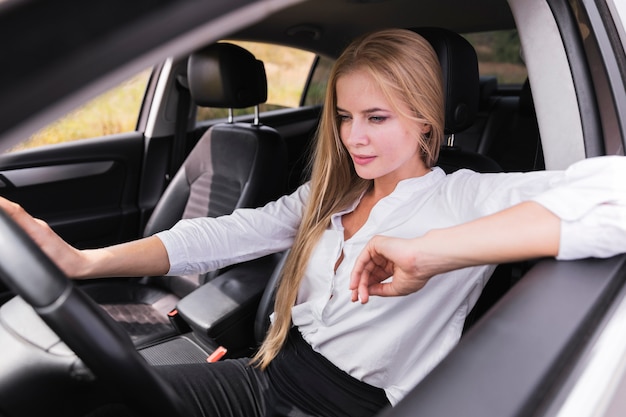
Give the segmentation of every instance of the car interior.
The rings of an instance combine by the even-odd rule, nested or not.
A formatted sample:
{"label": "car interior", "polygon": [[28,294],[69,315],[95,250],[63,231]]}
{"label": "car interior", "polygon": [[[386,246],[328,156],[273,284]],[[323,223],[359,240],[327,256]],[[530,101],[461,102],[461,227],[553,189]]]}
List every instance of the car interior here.
{"label": "car interior", "polygon": [[[262,124],[257,120],[251,123],[229,122],[214,125],[204,133],[173,177],[148,220],[144,232],[145,237],[170,228],[180,219],[230,214],[235,209],[245,207],[258,207],[285,194],[285,179],[287,171],[287,152],[285,142],[276,130]],[[100,282],[84,284],[81,288],[89,294],[119,322],[125,325],[132,338],[163,336],[174,331],[167,314],[173,310],[180,299],[218,275],[220,271],[214,271],[206,276],[174,276],[146,278],[144,283],[126,282]],[[231,109],[257,106],[267,99],[267,84],[263,64],[247,51],[233,44],[216,43],[189,57],[187,78],[184,83],[196,105]],[[259,259],[254,265],[262,265],[264,261]],[[214,89],[217,84],[222,89]]]}
{"label": "car interior", "polygon": [[[148,236],[171,227],[180,219],[202,216],[218,217],[241,207],[258,207],[293,190],[307,178],[306,163],[314,134],[314,124],[297,140],[285,141],[280,132],[259,120],[258,106],[267,100],[267,81],[263,63],[243,48],[229,43],[216,43],[193,53],[185,62],[186,66],[178,75],[176,82],[178,94],[177,131],[184,135],[190,106],[224,108],[230,111],[229,121],[212,125],[195,140],[175,149],[168,164],[172,173],[165,190],[145,222],[143,236]],[[286,252],[213,271],[202,276],[145,277],[141,279],[110,279],[81,282],[79,286],[126,330],[142,353],[157,363],[205,359],[219,346],[227,347],[227,357],[250,355],[261,339],[271,310],[272,293]],[[479,77],[476,52],[470,43],[457,33],[440,27],[412,28],[432,44],[441,62],[445,81],[445,132],[448,139],[442,146],[437,164],[448,173],[464,168],[482,172],[526,171],[543,168],[538,130],[528,80],[519,93],[498,90],[496,77]],[[490,280],[481,300],[467,319],[466,329],[528,269],[528,264],[500,265],[495,274],[499,279]],[[256,110],[255,118],[249,121],[232,121],[232,110],[253,106]],[[189,345],[192,353],[180,357],[181,343]],[[10,172],[3,172],[6,181],[15,181]],[[2,297],[9,299],[13,295],[7,291]],[[177,353],[167,359],[167,351]]]}
{"label": "car interior", "polygon": [[[219,217],[240,208],[255,208],[293,191],[308,179],[308,162],[322,105],[302,102],[297,109],[258,111],[268,98],[267,65],[252,53],[226,39],[159,63],[167,78],[149,78],[147,102],[156,97],[163,103],[140,117],[137,131],[101,138],[0,155],[0,195],[20,203],[30,213],[47,221],[58,234],[79,248],[99,247],[150,235],[173,226],[178,220],[200,216]],[[113,278],[67,282],[64,276],[39,254],[22,258],[33,247],[0,215],[0,235],[15,252],[0,254],[0,266],[9,277],[29,276],[34,279],[0,283],[0,335],[9,334],[3,347],[8,385],[0,389],[0,415],[41,415],[48,406],[60,415],[97,415],[97,407],[109,407],[111,398],[146,409],[153,415],[186,415],[185,407],[146,365],[183,364],[251,356],[266,334],[276,288],[288,251],[224,267],[200,276]],[[434,383],[395,408],[412,416],[417,403],[434,410],[442,401],[436,390],[450,391],[468,383],[453,372],[463,369],[476,386],[490,387],[499,384],[496,373],[477,376],[505,352],[517,357],[524,349],[534,364],[515,376],[521,387],[504,387],[532,399],[545,392],[546,363],[560,372],[562,351],[574,358],[582,348],[569,342],[584,333],[578,323],[594,324],[620,288],[624,261],[619,259],[608,263],[574,263],[558,266],[537,260],[499,265],[466,320],[462,338],[472,349],[451,357],[428,378]],[[423,35],[435,48],[444,72],[446,141],[442,146],[437,164],[448,173],[465,168],[485,173],[534,171],[554,167],[555,148],[565,154],[571,150],[554,141],[542,142],[532,89],[545,95],[547,79],[538,76],[517,86],[504,85],[494,76],[479,76],[478,51],[461,35],[485,27],[526,30],[517,10],[515,23],[510,8],[522,9],[523,1],[488,1],[477,8],[445,16],[437,7],[425,8],[422,22],[432,22],[432,26],[405,26]],[[270,16],[262,29],[252,21],[233,38],[283,42],[286,26],[295,46],[318,51],[306,84],[310,86],[325,57],[332,60],[344,46],[337,41],[368,27],[378,27],[376,13],[367,14],[339,37],[320,37],[320,27],[307,24],[291,27],[291,7]],[[581,279],[580,294],[568,294],[569,305],[549,313],[552,324],[545,324],[546,332],[563,331],[556,342],[531,341],[550,346],[544,359],[519,341],[528,342],[527,328],[543,328],[546,315],[532,321],[525,309],[553,304],[552,282],[541,276],[558,270],[569,279]],[[505,300],[508,304],[501,315],[524,319],[513,323],[492,320],[488,327],[506,333],[508,344],[486,345],[474,336],[475,325]],[[524,415],[526,404],[509,405],[516,413],[505,414],[494,407],[507,399],[496,390],[485,387],[493,395],[482,403],[496,410],[495,415]],[[196,108],[216,108],[228,110],[228,118],[197,123]],[[458,413],[440,415],[464,415],[472,394],[459,399]],[[24,401],[24,386],[40,397],[40,401]],[[379,2],[346,0],[345,4],[376,7]],[[253,107],[255,114],[233,117],[235,110]],[[520,280],[523,285],[512,301],[506,297]],[[466,10],[467,1],[451,1],[456,10]],[[14,110],[7,108],[7,121],[20,111],[18,99]],[[585,141],[595,126],[584,123]],[[324,8],[310,7],[312,20]],[[93,69],[76,65],[87,77]],[[215,16],[198,14],[196,20],[209,20]],[[114,65],[117,58],[112,53],[105,65]],[[553,117],[567,119],[567,108]],[[52,306],[36,313],[30,306]],[[340,16],[321,19],[335,24]],[[571,281],[564,281],[559,288],[571,288]],[[538,382],[526,377],[535,372]],[[555,135],[543,125],[541,132]],[[570,135],[565,125],[561,136]]]}
{"label": "car interior", "polygon": [[[139,350],[150,362],[172,364],[206,360],[218,347],[227,349],[225,357],[249,356],[263,339],[272,307],[273,293],[286,252],[231,266],[202,277],[146,277],[140,283],[133,280],[99,280],[79,286],[129,332]],[[277,131],[255,121],[248,123],[230,121],[211,126],[193,148],[168,186],[147,223],[145,236],[173,226],[180,218],[225,215],[240,207],[257,207],[285,193],[287,166],[308,155],[288,155],[284,141]],[[448,173],[464,168],[482,172],[503,172],[502,164],[487,153],[455,145],[455,138],[478,124],[493,125],[494,113],[510,112],[509,118],[515,118],[518,107],[511,102],[520,98],[479,98],[479,91],[494,91],[480,86],[477,56],[471,44],[457,33],[441,28],[413,28],[432,44],[442,64],[445,83],[445,132],[451,140],[442,146],[437,164]],[[217,43],[193,54],[188,59],[187,78],[181,84],[189,87],[191,98],[200,106],[239,108],[260,104],[266,97],[267,83],[262,63],[248,52],[229,43]],[[501,266],[466,323],[466,329],[516,281],[524,264]],[[496,143],[499,133],[495,127],[492,134],[485,128],[478,146],[490,149],[484,142]],[[217,80],[223,88],[217,91],[209,89]],[[306,172],[292,173],[295,177],[306,179]],[[534,154],[524,163],[534,164]],[[248,156],[244,151],[246,143],[251,149]],[[220,68],[214,74],[206,68]],[[484,101],[488,110],[479,108]],[[276,185],[275,189],[268,189],[267,184]],[[481,112],[486,121],[478,119]],[[238,101],[241,96],[249,101]]]}

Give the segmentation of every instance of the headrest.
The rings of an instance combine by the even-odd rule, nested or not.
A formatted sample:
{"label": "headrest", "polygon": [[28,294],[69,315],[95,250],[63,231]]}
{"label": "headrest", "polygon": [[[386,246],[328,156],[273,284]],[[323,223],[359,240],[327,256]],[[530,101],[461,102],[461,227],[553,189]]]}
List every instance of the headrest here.
{"label": "headrest", "polygon": [[497,92],[498,88],[498,81],[497,76],[491,75],[484,76],[479,76],[479,109],[486,108],[491,101],[493,95]]}
{"label": "headrest", "polygon": [[263,103],[267,100],[267,81],[263,62],[258,60],[249,51],[236,45],[227,43],[216,43],[192,54],[188,61],[188,82],[191,95],[197,105],[207,107],[230,108],[242,108],[254,106]]}
{"label": "headrest", "polygon": [[412,30],[421,35],[431,44],[438,56],[442,69],[444,82],[445,104],[445,134],[451,134],[459,132],[472,125],[478,111],[479,97],[479,77],[477,56],[473,47],[465,38],[454,32],[441,28],[413,28]]}
{"label": "headrest", "polygon": [[531,89],[529,79],[527,78],[524,83],[520,92],[519,101],[519,113],[527,117],[536,117],[534,103]]}

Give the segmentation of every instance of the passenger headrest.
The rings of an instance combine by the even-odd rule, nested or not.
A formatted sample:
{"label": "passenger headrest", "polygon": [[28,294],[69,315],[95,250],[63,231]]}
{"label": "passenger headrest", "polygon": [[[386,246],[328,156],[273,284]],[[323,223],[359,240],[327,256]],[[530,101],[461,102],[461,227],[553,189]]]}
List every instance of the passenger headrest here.
{"label": "passenger headrest", "polygon": [[527,77],[524,83],[520,92],[519,101],[519,113],[527,117],[536,117],[535,109],[529,80]]}
{"label": "passenger headrest", "polygon": [[472,125],[478,111],[479,97],[479,76],[477,55],[472,45],[464,38],[458,34],[447,29],[425,27],[427,28],[415,28],[411,29],[425,38],[432,45],[438,56],[443,71],[445,99],[445,134],[451,134],[459,132]]}
{"label": "passenger headrest", "polygon": [[228,43],[216,43],[192,54],[188,61],[188,82],[191,95],[197,105],[207,107],[230,108],[242,108],[254,106],[263,103],[267,100],[267,81],[263,62],[256,59],[254,55],[245,49],[236,45]]}
{"label": "passenger headrest", "polygon": [[498,88],[498,81],[497,76],[491,75],[485,76],[479,76],[479,110],[488,107],[491,102],[492,96],[497,92]]}

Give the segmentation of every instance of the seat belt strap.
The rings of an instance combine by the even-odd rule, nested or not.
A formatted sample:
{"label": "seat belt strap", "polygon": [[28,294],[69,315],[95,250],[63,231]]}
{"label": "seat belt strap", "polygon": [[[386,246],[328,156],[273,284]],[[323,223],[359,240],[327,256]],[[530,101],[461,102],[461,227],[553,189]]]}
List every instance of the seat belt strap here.
{"label": "seat belt strap", "polygon": [[179,76],[176,83],[178,94],[177,112],[175,124],[175,129],[170,164],[166,180],[166,184],[170,182],[182,164],[185,156],[185,151],[186,145],[188,121],[191,97],[190,92],[186,85],[186,80]]}

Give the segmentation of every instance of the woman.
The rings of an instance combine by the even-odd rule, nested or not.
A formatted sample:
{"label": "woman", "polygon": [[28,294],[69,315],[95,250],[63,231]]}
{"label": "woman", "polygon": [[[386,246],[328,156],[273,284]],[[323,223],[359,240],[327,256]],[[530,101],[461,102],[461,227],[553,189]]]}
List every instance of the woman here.
{"label": "woman", "polygon": [[[492,264],[546,256],[566,258],[612,255],[626,248],[615,248],[615,242],[626,242],[625,193],[612,177],[625,176],[626,164],[622,156],[582,161],[567,171],[483,175],[464,170],[448,176],[434,166],[443,134],[443,94],[439,61],[427,41],[411,31],[385,30],[360,38],[348,47],[333,67],[319,129],[310,182],[292,194],[259,209],[241,209],[229,216],[181,221],[171,230],[134,242],[98,250],[79,251],[66,245],[58,236],[6,200],[0,203],[71,278],[198,273],[290,248],[267,338],[254,358],[184,366],[160,367],[160,371],[200,415],[366,416],[398,401],[445,356],[459,339],[465,318],[494,268]],[[369,295],[405,295],[387,299]]]}

